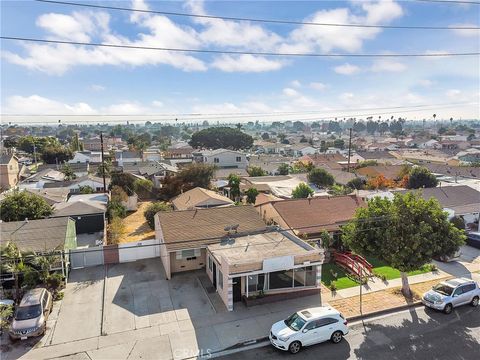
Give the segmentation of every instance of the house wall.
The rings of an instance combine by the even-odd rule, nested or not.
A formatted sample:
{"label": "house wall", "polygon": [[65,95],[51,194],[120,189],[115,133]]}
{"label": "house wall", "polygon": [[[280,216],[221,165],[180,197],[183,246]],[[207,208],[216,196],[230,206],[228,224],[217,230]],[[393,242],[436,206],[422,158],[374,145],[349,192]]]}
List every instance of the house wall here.
{"label": "house wall", "polygon": [[[215,165],[221,168],[237,168],[246,169],[248,165],[248,162],[246,158],[245,154],[239,152],[231,151],[227,151],[214,155],[209,155],[204,157],[204,162],[210,164]],[[240,162],[235,161],[237,157],[242,157]],[[215,163],[214,160],[216,158],[220,159],[218,163]]]}
{"label": "house wall", "polygon": [[[160,245],[160,254],[161,260],[163,265],[167,280],[171,278],[171,274],[170,255],[165,245]],[[154,218],[155,228],[155,237],[156,239],[160,244],[164,244],[164,240],[163,233],[157,214]]]}
{"label": "house wall", "polygon": [[15,158],[12,157],[9,163],[0,165],[0,186],[7,189],[15,186],[18,182],[19,167],[18,162]]}
{"label": "house wall", "polygon": [[74,192],[78,191],[80,186],[88,186],[92,187],[95,191],[103,191],[103,182],[99,182],[92,180],[84,180],[69,187],[70,191],[73,192]]}
{"label": "house wall", "polygon": [[289,227],[287,223],[284,220],[279,214],[273,206],[272,203],[266,203],[256,206],[255,207],[255,208],[259,213],[262,217],[262,218],[268,225],[272,221],[276,224],[285,229],[288,229]]}
{"label": "house wall", "polygon": [[205,267],[206,261],[206,249],[200,249],[200,256],[197,256],[196,259],[189,260],[185,259],[177,259],[177,251],[170,252],[170,259],[171,273],[188,271],[201,269]]}

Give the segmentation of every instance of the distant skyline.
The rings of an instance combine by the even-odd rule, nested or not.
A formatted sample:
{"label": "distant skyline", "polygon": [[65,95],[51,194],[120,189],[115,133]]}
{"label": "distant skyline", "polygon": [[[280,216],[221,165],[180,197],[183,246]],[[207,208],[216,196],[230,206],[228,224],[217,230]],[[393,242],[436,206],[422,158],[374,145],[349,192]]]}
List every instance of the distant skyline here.
{"label": "distant skyline", "polygon": [[[227,114],[220,122],[297,120],[315,121],[333,117],[405,117],[409,119],[431,119],[434,113],[440,119],[480,119],[480,61],[479,56],[423,58],[318,58],[186,53],[19,42],[2,40],[1,92],[2,122],[86,122],[127,121],[130,114],[132,120],[150,120],[190,122],[193,118],[184,114],[204,114],[199,120],[217,121],[212,114]],[[68,6],[29,1],[2,1],[2,35],[83,42],[110,43],[139,46],[267,52],[342,53],[417,53],[480,52],[480,32],[476,30],[426,30],[332,27],[276,24],[174,16]],[[480,6],[471,4],[384,0],[374,1],[251,1],[245,2],[225,1],[79,1],[102,5],[185,13],[316,22],[412,26],[479,26]],[[118,119],[96,116],[101,114],[119,115]],[[237,113],[269,114],[236,117]],[[8,116],[4,114],[18,114],[26,116]],[[56,115],[42,118],[36,115]],[[291,114],[269,115],[278,112]]]}

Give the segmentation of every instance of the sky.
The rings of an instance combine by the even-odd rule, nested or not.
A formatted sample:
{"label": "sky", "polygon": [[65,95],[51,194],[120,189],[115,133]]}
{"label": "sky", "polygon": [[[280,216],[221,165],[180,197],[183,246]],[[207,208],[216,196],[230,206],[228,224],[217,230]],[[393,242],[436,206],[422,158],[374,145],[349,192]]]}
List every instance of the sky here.
{"label": "sky", "polygon": [[[480,61],[478,56],[460,57],[410,58],[295,57],[186,53],[131,49],[103,48],[64,44],[46,44],[1,40],[1,90],[2,122],[34,121],[39,123],[135,120],[169,121],[190,119],[224,121],[320,120],[334,117],[401,116],[410,119],[431,119],[434,112],[439,119],[479,119]],[[369,53],[374,54],[480,52],[480,32],[476,30],[422,30],[334,27],[265,23],[162,15],[125,11],[86,8],[30,1],[1,1],[1,35],[6,36],[157,47],[267,52],[335,54]],[[235,17],[291,20],[305,22],[317,22],[412,26],[480,26],[480,5],[386,0],[346,1],[91,1],[77,0],[84,3],[140,9]]]}

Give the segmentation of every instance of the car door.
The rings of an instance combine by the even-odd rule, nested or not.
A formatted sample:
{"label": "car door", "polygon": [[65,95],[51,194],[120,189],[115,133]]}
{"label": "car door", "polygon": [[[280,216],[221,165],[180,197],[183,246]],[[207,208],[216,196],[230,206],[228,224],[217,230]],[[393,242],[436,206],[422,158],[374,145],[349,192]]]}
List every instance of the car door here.
{"label": "car door", "polygon": [[464,301],[463,298],[463,286],[460,286],[456,288],[452,294],[452,303],[454,307],[456,307],[462,305]]}
{"label": "car door", "polygon": [[311,345],[316,343],[318,338],[318,334],[317,330],[318,324],[317,325],[318,320],[312,320],[306,324],[302,330],[301,343],[305,346]]}
{"label": "car door", "polygon": [[332,334],[337,328],[338,319],[332,318],[333,317],[329,317],[319,320],[319,325],[317,329],[318,337],[318,341],[316,342],[321,342],[329,340]]}
{"label": "car door", "polygon": [[462,293],[460,296],[461,300],[461,304],[467,304],[471,302],[472,301],[474,292],[475,286],[474,284],[466,284],[461,287],[462,289]]}

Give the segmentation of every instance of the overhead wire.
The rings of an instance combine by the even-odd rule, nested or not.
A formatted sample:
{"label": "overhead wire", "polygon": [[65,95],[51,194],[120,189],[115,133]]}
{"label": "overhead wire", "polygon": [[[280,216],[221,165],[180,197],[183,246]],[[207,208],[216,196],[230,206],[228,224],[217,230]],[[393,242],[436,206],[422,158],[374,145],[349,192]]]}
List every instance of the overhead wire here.
{"label": "overhead wire", "polygon": [[373,24],[338,23],[334,23],[307,21],[301,21],[274,19],[265,19],[245,17],[235,17],[214,15],[186,13],[178,12],[164,11],[144,9],[129,8],[116,6],[91,4],[83,3],[48,0],[34,0],[38,2],[46,3],[69,6],[92,8],[108,10],[116,10],[151,14],[155,14],[182,17],[187,17],[222,20],[237,21],[244,21],[266,23],[292,25],[322,26],[327,27],[369,28],[396,29],[419,30],[452,30],[456,29],[467,30],[476,30],[480,29],[479,27],[467,26],[436,26],[414,25],[395,25]]}

